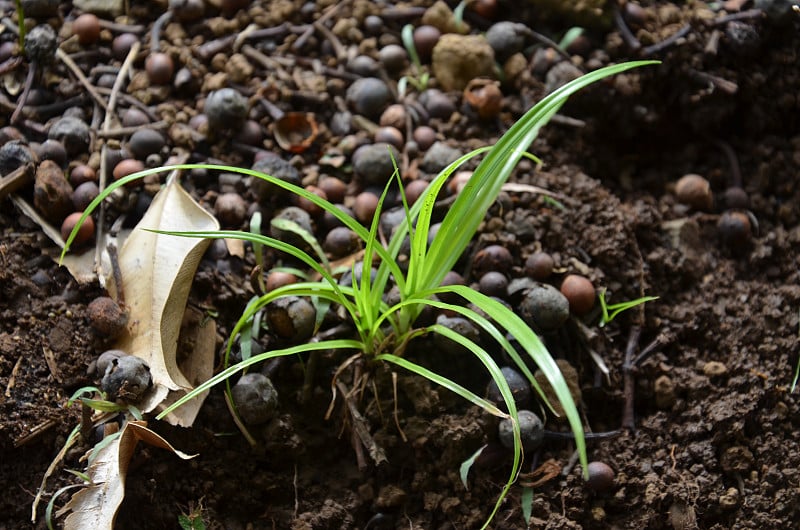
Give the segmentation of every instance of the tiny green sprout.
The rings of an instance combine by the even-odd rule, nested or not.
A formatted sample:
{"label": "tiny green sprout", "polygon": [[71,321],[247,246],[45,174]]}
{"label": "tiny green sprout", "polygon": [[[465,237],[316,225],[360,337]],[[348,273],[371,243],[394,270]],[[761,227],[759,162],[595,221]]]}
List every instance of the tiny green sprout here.
{"label": "tiny green sprout", "polygon": [[178,523],[182,530],[206,530],[207,527],[204,518],[203,513],[205,509],[203,505],[203,500],[201,499],[195,507],[191,502],[188,507],[188,513],[181,513],[178,517]]}
{"label": "tiny green sprout", "polygon": [[464,13],[467,6],[467,0],[462,0],[453,10],[453,18],[455,23],[455,27],[461,32],[463,26],[464,20]]}
{"label": "tiny green sprout", "polygon": [[398,92],[401,94],[405,93],[406,86],[409,82],[420,92],[426,89],[431,75],[424,69],[415,45],[413,36],[414,28],[412,24],[406,24],[401,31],[401,39],[412,63],[413,75],[403,76],[398,83]]}
{"label": "tiny green sprout", "polygon": [[654,296],[644,296],[633,300],[612,304],[608,304],[605,297],[606,293],[606,289],[601,289],[599,295],[599,299],[602,311],[601,320],[599,323],[599,327],[603,327],[610,322],[620,313],[627,310],[650,301],[656,300],[660,297]]}
{"label": "tiny green sprout", "polygon": [[19,38],[20,53],[24,54],[25,48],[24,44],[26,35],[25,16],[24,9],[22,4],[22,0],[16,0],[16,8],[18,23],[19,33],[18,40]]}
{"label": "tiny green sprout", "polygon": [[563,50],[565,50],[579,37],[584,34],[585,30],[580,27],[572,27],[567,31],[559,42],[558,47]]}

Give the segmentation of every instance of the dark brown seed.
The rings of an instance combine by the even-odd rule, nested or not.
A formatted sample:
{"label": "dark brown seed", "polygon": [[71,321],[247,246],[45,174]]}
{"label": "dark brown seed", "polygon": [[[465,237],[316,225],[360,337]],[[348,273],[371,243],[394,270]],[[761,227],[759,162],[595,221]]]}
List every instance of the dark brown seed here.
{"label": "dark brown seed", "polygon": [[127,314],[116,301],[109,297],[103,296],[95,299],[88,305],[87,310],[91,326],[97,332],[107,338],[115,338],[122,332],[127,324],[128,318]]}
{"label": "dark brown seed", "polygon": [[44,160],[36,170],[34,186],[34,206],[45,218],[54,223],[61,223],[66,216],[73,211],[72,196],[73,190],[60,167],[54,162],[50,160]]}
{"label": "dark brown seed", "polygon": [[478,15],[486,19],[491,20],[496,16],[497,10],[497,0],[477,0],[467,5]]}
{"label": "dark brown seed", "polygon": [[83,164],[79,164],[73,168],[70,174],[69,180],[72,186],[76,187],[86,182],[96,182],[97,178],[95,170],[90,166]]}
{"label": "dark brown seed", "polygon": [[400,130],[404,130],[406,125],[407,115],[405,106],[401,104],[391,104],[382,113],[379,121],[379,125],[384,126],[389,126],[394,127]]}
{"label": "dark brown seed", "polygon": [[552,274],[554,266],[554,260],[549,254],[542,252],[537,252],[527,257],[525,265],[525,272],[532,278],[539,281],[542,281],[546,279]]}
{"label": "dark brown seed", "polygon": [[48,139],[41,143],[35,151],[40,160],[52,160],[62,167],[66,166],[67,158],[67,153],[63,144],[56,140]]}
{"label": "dark brown seed", "polygon": [[724,200],[726,208],[735,209],[745,209],[749,208],[749,197],[746,191],[740,187],[734,186],[726,189],[724,193]]}
{"label": "dark brown seed", "polygon": [[512,256],[509,250],[502,246],[498,245],[490,245],[479,251],[475,256],[473,263],[473,268],[477,273],[482,274],[490,271],[507,272],[510,268],[512,264]]}
{"label": "dark brown seed", "polygon": [[433,49],[441,37],[441,31],[436,27],[429,25],[421,25],[414,29],[413,36],[413,42],[420,60],[420,61],[425,62],[429,61],[431,57]]}
{"label": "dark brown seed", "polygon": [[379,199],[379,197],[373,193],[369,192],[362,192],[356,196],[355,202],[353,208],[357,220],[364,224],[370,223],[376,211]]}
{"label": "dark brown seed", "polygon": [[709,210],[713,203],[713,197],[708,180],[701,176],[696,174],[687,174],[680,178],[676,184],[675,191],[678,201],[691,207],[698,210]]}
{"label": "dark brown seed", "polygon": [[147,59],[145,65],[145,69],[150,83],[156,85],[163,85],[167,84],[171,81],[174,71],[174,63],[171,57],[164,53],[156,52],[158,53],[151,53]]}
{"label": "dark brown seed", "polygon": [[283,286],[299,282],[298,277],[290,273],[281,271],[271,271],[267,277],[265,288],[267,292],[269,292]]}
{"label": "dark brown seed", "polygon": [[118,60],[124,60],[130,51],[134,43],[135,43],[140,39],[137,35],[130,33],[123,33],[115,37],[112,43],[112,55]]}
{"label": "dark brown seed", "polygon": [[413,140],[417,143],[420,150],[425,151],[436,141],[436,131],[431,127],[422,125],[414,129],[413,134]]}
{"label": "dark brown seed", "polygon": [[722,214],[718,222],[718,229],[721,237],[724,244],[735,250],[741,250],[749,244],[752,238],[752,225],[749,217],[746,213],[738,211],[729,211]]}
{"label": "dark brown seed", "polygon": [[150,123],[150,119],[146,113],[139,109],[134,107],[131,107],[122,114],[122,124],[126,127],[140,127]]}
{"label": "dark brown seed", "polygon": [[327,234],[323,243],[323,249],[334,259],[338,259],[346,256],[358,250],[360,244],[360,240],[356,234],[350,229],[346,227],[335,227]]}
{"label": "dark brown seed", "polygon": [[328,200],[333,203],[338,204],[343,203],[347,189],[347,185],[341,180],[335,177],[326,176],[319,179],[318,188],[324,192]]}
{"label": "dark brown seed", "polygon": [[429,184],[427,181],[418,178],[408,183],[405,188],[405,192],[407,201],[409,205],[413,205],[417,201]]}
{"label": "dark brown seed", "polygon": [[[93,219],[89,216],[85,220],[78,231],[72,243],[73,246],[80,246],[94,238],[95,226]],[[79,212],[74,212],[65,218],[61,226],[60,232],[63,240],[66,241],[83,213]]]}
{"label": "dark brown seed", "polygon": [[77,186],[74,190],[72,196],[72,201],[76,211],[81,212],[85,210],[88,206],[99,194],[99,186],[93,181],[87,181]]}
{"label": "dark brown seed", "polygon": [[388,143],[400,149],[403,147],[403,134],[397,128],[389,126],[384,127],[380,127],[375,131],[374,140],[377,143]]}
{"label": "dark brown seed", "polygon": [[84,13],[76,18],[72,25],[72,32],[78,37],[78,42],[82,45],[87,45],[95,43],[99,38],[101,29],[99,20],[96,15],[89,13]]}
{"label": "dark brown seed", "polygon": [[118,180],[124,177],[140,171],[143,171],[145,168],[144,164],[140,160],[128,158],[121,161],[115,166],[112,173],[115,180]]}
{"label": "dark brown seed", "polygon": [[260,124],[254,120],[246,120],[241,129],[237,134],[235,138],[238,142],[248,145],[255,146],[260,146],[263,140],[263,132]]}
{"label": "dark brown seed", "polygon": [[157,153],[165,146],[166,140],[160,132],[150,128],[142,128],[133,133],[129,142],[129,148],[134,157],[141,159],[146,159],[149,155]]}
{"label": "dark brown seed", "polygon": [[218,196],[214,206],[214,211],[216,216],[222,225],[226,227],[239,227],[243,222],[247,213],[247,204],[243,198],[237,193],[225,193]]}
{"label": "dark brown seed", "polygon": [[614,486],[615,478],[615,474],[612,468],[607,463],[596,461],[594,461],[589,463],[587,468],[588,476],[587,486],[592,490],[598,493],[602,493],[610,491]]}
{"label": "dark brown seed", "polygon": [[379,59],[386,69],[390,72],[396,72],[402,69],[406,64],[408,57],[406,50],[403,47],[396,44],[390,44],[380,49],[379,54]]}
{"label": "dark brown seed", "polygon": [[623,7],[623,17],[628,24],[635,28],[642,26],[647,20],[647,11],[637,3],[628,0]]}
{"label": "dark brown seed", "polygon": [[508,284],[508,280],[504,274],[496,271],[488,271],[479,279],[479,286],[480,292],[486,295],[501,298],[505,297]]}
{"label": "dark brown seed", "polygon": [[563,280],[561,285],[560,292],[568,299],[570,310],[575,314],[581,316],[589,312],[594,306],[596,296],[595,289],[591,281],[581,275],[569,274]]}
{"label": "dark brown seed", "polygon": [[[324,213],[324,209],[308,199],[297,195],[299,196],[293,196],[294,198],[295,205],[301,208],[310,214],[311,216],[316,218]],[[324,191],[316,186],[310,185],[305,187],[305,190],[323,199],[327,200],[327,197]]]}

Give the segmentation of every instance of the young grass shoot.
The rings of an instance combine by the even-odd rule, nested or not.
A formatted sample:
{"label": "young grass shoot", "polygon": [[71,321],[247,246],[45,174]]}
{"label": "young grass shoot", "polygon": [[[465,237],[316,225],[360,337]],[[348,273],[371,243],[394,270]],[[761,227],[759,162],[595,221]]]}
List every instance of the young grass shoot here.
{"label": "young grass shoot", "polygon": [[[323,350],[343,352],[343,370],[355,359],[367,369],[375,363],[387,363],[419,375],[451,391],[495,416],[514,419],[514,457],[507,480],[484,528],[489,525],[519,473],[523,453],[513,396],[497,362],[484,347],[438,324],[417,326],[417,318],[426,307],[448,310],[470,319],[498,344],[539,392],[543,402],[547,401],[534,379],[531,367],[537,367],[552,385],[572,430],[585,474],[587,459],[582,421],[561,372],[538,336],[518,315],[497,301],[464,286],[441,286],[442,281],[472,240],[493,201],[541,129],[573,93],[608,76],[657,61],[637,61],[601,68],[562,86],[538,102],[507,131],[494,146],[477,149],[450,164],[430,184],[413,206],[406,202],[400,177],[395,170],[383,191],[370,226],[366,228],[332,204],[302,188],[252,170],[212,164],[187,164],[145,170],[114,182],[91,203],[67,241],[66,252],[82,222],[112,191],[146,175],[174,170],[204,169],[236,173],[262,179],[316,204],[357,234],[364,244],[363,274],[357,275],[354,267],[352,286],[340,285],[321,255],[313,256],[301,248],[259,233],[227,230],[203,232],[158,232],[166,235],[200,238],[236,238],[280,251],[297,259],[321,279],[282,286],[253,300],[238,320],[228,340],[226,359],[240,334],[252,324],[253,317],[269,303],[285,296],[312,297],[342,307],[353,329],[349,337],[313,340],[255,355],[223,370],[157,415],[159,419],[205,391],[254,365],[279,356],[306,355]],[[483,365],[500,390],[508,412],[461,385],[420,365],[411,350],[412,339],[429,334],[440,334],[460,344]],[[471,178],[447,212],[436,234],[428,244],[434,207],[439,192],[453,172],[466,161],[483,155]],[[378,239],[379,216],[389,189],[399,184],[406,217],[385,245]],[[433,296],[448,293],[457,294],[484,312],[488,318],[467,307],[441,302]],[[405,239],[410,241],[410,254],[406,273],[396,263]],[[399,290],[399,301],[389,304],[383,299],[390,286]],[[525,353],[519,354],[505,336],[513,336]],[[613,305],[611,315],[603,315],[610,320],[618,312]],[[371,266],[377,268],[374,276],[369,273]]]}

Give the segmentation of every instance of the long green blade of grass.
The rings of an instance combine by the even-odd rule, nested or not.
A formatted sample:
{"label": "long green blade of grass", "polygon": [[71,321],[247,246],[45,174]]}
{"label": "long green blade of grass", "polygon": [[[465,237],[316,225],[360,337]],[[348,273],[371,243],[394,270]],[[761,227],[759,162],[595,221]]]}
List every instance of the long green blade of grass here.
{"label": "long green blade of grass", "polygon": [[533,107],[510,128],[500,139],[481,162],[447,214],[438,233],[431,245],[421,275],[426,284],[417,287],[426,288],[438,286],[471,240],[486,212],[498,195],[502,186],[511,174],[520,159],[536,137],[539,131],[559,109],[572,94],[585,87],[608,76],[649,64],[657,64],[658,61],[634,61],[602,68],[576,79],[552,92]]}
{"label": "long green blade of grass", "polygon": [[574,436],[584,474],[586,478],[588,462],[583,428],[578,411],[562,374],[556,363],[539,338],[521,318],[500,303],[465,286],[449,286],[449,290],[458,294],[482,309],[504,327],[509,334],[515,338],[550,383],[564,410]]}
{"label": "long green blade of grass", "polygon": [[161,420],[170,413],[196,397],[201,393],[226,380],[235,374],[254,364],[276,357],[293,355],[312,351],[342,349],[354,349],[359,350],[363,347],[361,342],[347,339],[338,339],[326,341],[314,342],[262,353],[251,358],[231,366],[220,372],[210,379],[201,384],[158,414],[155,419]]}

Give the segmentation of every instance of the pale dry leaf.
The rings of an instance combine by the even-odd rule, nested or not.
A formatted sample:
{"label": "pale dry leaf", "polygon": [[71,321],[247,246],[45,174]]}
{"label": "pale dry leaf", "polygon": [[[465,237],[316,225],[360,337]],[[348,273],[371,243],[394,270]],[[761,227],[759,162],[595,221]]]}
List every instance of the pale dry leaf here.
{"label": "pale dry leaf", "polygon": [[129,324],[115,347],[143,359],[149,365],[153,381],[153,390],[139,406],[146,412],[152,411],[166,398],[169,391],[187,392],[194,385],[179,368],[176,354],[180,330],[192,281],[201,258],[209,244],[209,240],[157,234],[146,229],[155,229],[165,231],[209,231],[220,230],[218,221],[193,200],[179,183],[175,172],[168,179],[166,186],[157,194],[143,218],[124,243],[119,254],[119,261],[124,297],[129,313]]}
{"label": "pale dry leaf", "polygon": [[148,428],[146,421],[132,421],[127,423],[117,438],[99,449],[87,471],[92,483],[76,493],[59,513],[70,512],[64,523],[65,530],[80,530],[90,528],[96,530],[109,530],[113,528],[116,515],[125,493],[125,483],[128,467],[137,444],[141,441],[155,447],[166,449],[183,459],[189,459],[193,457],[175,449],[163,438]]}
{"label": "pale dry leaf", "polygon": [[[216,321],[195,308],[187,307],[180,333],[181,340],[178,349],[178,367],[192,385],[196,386],[210,379],[213,374],[214,362],[214,357],[216,350]],[[205,391],[166,416],[164,420],[176,426],[191,427],[208,393]],[[186,391],[180,390],[169,393],[160,403],[157,408],[163,410],[183,396]]]}

